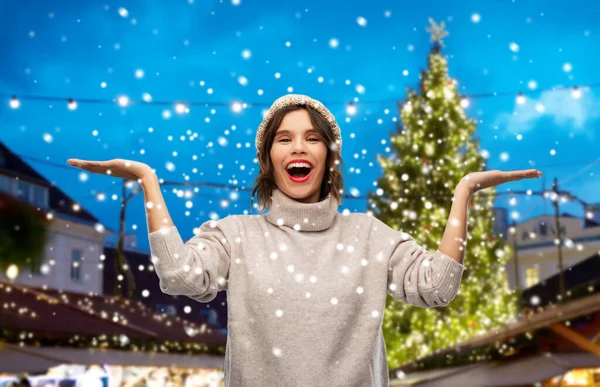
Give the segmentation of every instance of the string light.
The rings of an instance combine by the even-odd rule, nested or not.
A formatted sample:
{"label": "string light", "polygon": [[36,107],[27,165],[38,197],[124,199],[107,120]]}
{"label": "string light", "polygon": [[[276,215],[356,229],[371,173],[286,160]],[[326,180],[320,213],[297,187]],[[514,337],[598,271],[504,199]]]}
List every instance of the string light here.
{"label": "string light", "polygon": [[129,105],[130,101],[128,97],[126,96],[120,96],[117,100],[118,104],[123,107],[125,107]]}
{"label": "string light", "polygon": [[77,101],[76,103],[73,99],[69,99],[68,102],[68,107],[70,110],[74,110],[77,109]]}
{"label": "string light", "polygon": [[[185,109],[181,112],[189,113],[189,106],[230,106],[234,112],[238,112],[249,106],[256,107],[270,107],[272,103],[256,102],[249,103],[229,102],[202,102],[198,101],[185,103],[168,101],[152,101],[152,97],[146,93],[143,96],[143,102],[132,101],[126,96],[121,96],[117,98],[117,103],[122,107],[126,107],[133,103],[138,103],[146,105],[175,105],[178,113],[177,107],[181,105],[180,109]],[[493,92],[468,95],[464,95],[460,105],[465,104],[470,105],[470,101],[474,99],[518,94],[516,98],[516,102],[521,105],[525,103],[526,98],[523,92]],[[574,99],[578,99],[582,97],[582,88],[588,89],[600,87],[600,82],[587,85],[570,87],[559,87],[531,92],[555,92],[568,89],[571,89],[571,94]],[[82,103],[114,103],[114,100],[73,98],[68,98],[68,102],[76,100],[75,104]],[[56,97],[28,96],[21,96],[20,99],[34,100],[57,101],[64,101],[66,98]],[[356,107],[354,103],[330,101],[331,102],[322,102],[326,105],[346,105],[346,111],[350,116]],[[378,104],[388,102],[396,102],[396,99],[377,100],[361,101],[360,103],[364,105],[369,104]],[[9,103],[10,107],[14,109],[20,107],[20,102],[14,94]],[[0,94],[0,98],[5,98],[9,96]]]}
{"label": "string light", "polygon": [[179,114],[189,113],[189,108],[183,103],[177,103],[175,106],[175,111]]}
{"label": "string light", "polygon": [[466,98],[462,98],[460,102],[461,107],[464,108],[468,108],[470,105],[470,103],[468,99]]}
{"label": "string light", "polygon": [[234,102],[231,107],[232,111],[235,113],[239,113],[241,112],[243,107],[241,103],[239,102]]}
{"label": "string light", "polygon": [[[21,345],[39,345],[40,341],[49,346],[59,344],[82,348],[115,348],[146,352],[177,353],[211,354],[222,353],[223,348],[205,343],[203,337],[213,332],[205,323],[200,324],[184,319],[179,316],[172,316],[148,308],[141,301],[135,302],[117,297],[110,297],[94,294],[80,295],[51,290],[47,293],[45,289],[23,287],[17,284],[0,281],[0,292],[0,296],[11,297],[10,293],[15,293],[14,301],[5,304],[8,313],[18,314],[20,319],[34,320],[43,317],[37,313],[37,306],[45,302],[47,306],[41,308],[54,308],[53,313],[58,315],[67,309],[72,310],[117,324],[125,330],[135,329],[137,336],[140,331],[128,320],[134,320],[138,316],[152,321],[151,325],[141,328],[147,330],[148,334],[159,333],[161,324],[171,332],[184,332],[190,338],[182,338],[178,335],[175,340],[163,339],[157,334],[154,339],[129,336],[125,334],[109,335],[99,333],[83,336],[76,334],[67,334],[49,338],[45,331],[27,333],[9,329],[5,330],[5,342]],[[187,313],[192,311],[189,307],[182,312]],[[9,270],[17,271],[17,268]]]}
{"label": "string light", "polygon": [[11,101],[10,99],[9,105],[12,109],[16,109],[20,107],[20,102],[17,98],[16,96],[12,96]]}
{"label": "string light", "polygon": [[349,115],[353,116],[357,113],[357,109],[355,104],[353,103],[355,102],[350,102],[347,107],[346,109],[346,113]]}

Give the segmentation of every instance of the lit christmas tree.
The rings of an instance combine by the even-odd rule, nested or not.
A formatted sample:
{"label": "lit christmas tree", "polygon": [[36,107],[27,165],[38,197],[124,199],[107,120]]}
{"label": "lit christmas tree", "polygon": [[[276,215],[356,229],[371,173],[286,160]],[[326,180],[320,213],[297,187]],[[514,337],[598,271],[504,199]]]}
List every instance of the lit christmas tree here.
{"label": "lit christmas tree", "polygon": [[[438,248],[448,219],[455,187],[464,176],[471,172],[486,170],[485,159],[478,152],[478,140],[473,137],[477,122],[465,116],[463,109],[469,102],[458,95],[456,80],[449,78],[446,58],[440,52],[443,46],[442,39],[447,35],[443,24],[437,25],[430,18],[433,45],[428,60],[428,69],[421,74],[420,93],[409,89],[407,99],[401,106],[401,123],[390,141],[395,152],[389,157],[378,157],[385,175],[379,179],[377,192],[368,196],[375,216],[391,227],[412,235],[418,243],[432,253]],[[458,295],[447,307],[425,309],[398,302],[388,295],[383,325],[383,330],[387,348],[389,367],[393,368],[501,325],[514,318],[517,311],[517,293],[507,290],[504,272],[504,266],[512,251],[504,240],[493,236],[493,204],[495,197],[495,188],[488,188],[486,192],[473,195],[470,202],[468,233],[464,263],[466,267]]]}

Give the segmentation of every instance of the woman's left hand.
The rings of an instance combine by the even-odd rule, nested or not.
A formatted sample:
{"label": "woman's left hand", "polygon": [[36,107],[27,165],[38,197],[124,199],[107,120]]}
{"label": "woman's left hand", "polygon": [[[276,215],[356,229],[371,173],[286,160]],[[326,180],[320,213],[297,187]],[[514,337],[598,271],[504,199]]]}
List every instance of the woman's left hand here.
{"label": "woman's left hand", "polygon": [[527,170],[507,171],[493,170],[481,172],[472,172],[462,178],[457,187],[461,189],[465,189],[470,196],[480,190],[505,183],[524,179],[537,178],[543,173],[535,169],[529,169]]}

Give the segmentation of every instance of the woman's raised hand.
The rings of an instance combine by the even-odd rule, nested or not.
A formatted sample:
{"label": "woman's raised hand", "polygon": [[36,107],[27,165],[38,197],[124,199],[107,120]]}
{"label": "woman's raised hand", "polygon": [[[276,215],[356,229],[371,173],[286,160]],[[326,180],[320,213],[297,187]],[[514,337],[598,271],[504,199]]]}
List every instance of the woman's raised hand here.
{"label": "woman's raised hand", "polygon": [[470,196],[479,191],[490,187],[495,186],[509,182],[525,179],[539,178],[543,173],[535,169],[526,169],[528,170],[505,171],[495,170],[491,170],[480,172],[472,172],[462,178],[457,187],[466,190]]}
{"label": "woman's raised hand", "polygon": [[120,159],[115,159],[104,161],[95,161],[83,160],[71,158],[66,161],[71,165],[93,173],[101,174],[105,174],[130,180],[137,180],[142,178],[153,172],[152,168],[146,164],[130,160]]}

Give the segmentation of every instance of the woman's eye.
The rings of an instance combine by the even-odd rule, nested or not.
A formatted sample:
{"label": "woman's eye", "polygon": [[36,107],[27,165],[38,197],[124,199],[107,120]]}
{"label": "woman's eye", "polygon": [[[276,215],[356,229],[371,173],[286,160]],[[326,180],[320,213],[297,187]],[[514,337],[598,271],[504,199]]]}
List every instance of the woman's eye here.
{"label": "woman's eye", "polygon": [[[317,138],[311,138],[307,141],[319,141],[319,139]],[[279,142],[290,141],[289,139],[280,139]]]}

